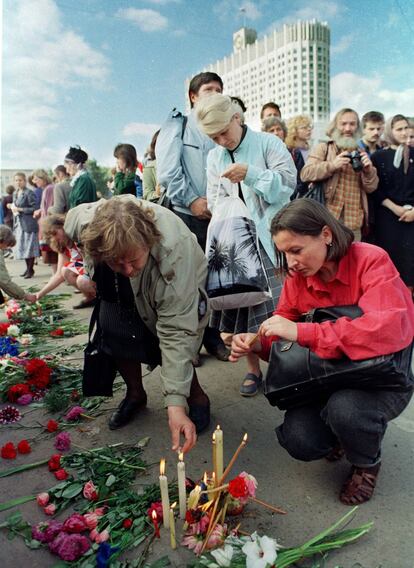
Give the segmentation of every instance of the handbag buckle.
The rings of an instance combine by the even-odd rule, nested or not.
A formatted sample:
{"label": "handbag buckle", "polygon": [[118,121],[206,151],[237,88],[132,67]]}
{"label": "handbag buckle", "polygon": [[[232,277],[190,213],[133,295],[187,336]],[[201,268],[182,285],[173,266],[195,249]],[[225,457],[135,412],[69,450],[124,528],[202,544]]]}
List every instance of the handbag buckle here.
{"label": "handbag buckle", "polygon": [[294,342],[287,342],[283,344],[281,348],[281,352],[285,352],[289,350],[292,347],[293,343]]}

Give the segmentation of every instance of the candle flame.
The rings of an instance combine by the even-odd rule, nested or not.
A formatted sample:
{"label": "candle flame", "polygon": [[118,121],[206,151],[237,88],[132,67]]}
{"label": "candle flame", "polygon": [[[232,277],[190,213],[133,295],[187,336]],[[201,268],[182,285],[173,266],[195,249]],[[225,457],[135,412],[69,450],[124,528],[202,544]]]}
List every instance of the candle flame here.
{"label": "candle flame", "polygon": [[152,512],[152,518],[153,520],[157,520],[157,513],[154,509]]}
{"label": "candle flame", "polygon": [[203,477],[203,481],[206,486],[207,484],[207,472],[205,472]]}
{"label": "candle flame", "polygon": [[247,443],[248,438],[248,434],[246,432],[245,434],[242,441],[244,442],[242,443]]}
{"label": "candle flame", "polygon": [[161,459],[160,464],[160,475],[164,475],[165,473],[165,459]]}
{"label": "candle flame", "polygon": [[212,435],[212,439],[213,445],[216,441],[216,436],[215,431]]}
{"label": "candle flame", "polygon": [[216,430],[221,430],[220,425],[217,425],[216,428]]}
{"label": "candle flame", "polygon": [[171,505],[171,509],[174,509],[176,507],[177,503],[175,502]]}
{"label": "candle flame", "polygon": [[182,462],[184,457],[184,456],[183,452],[180,452],[178,458],[179,456],[179,461]]}

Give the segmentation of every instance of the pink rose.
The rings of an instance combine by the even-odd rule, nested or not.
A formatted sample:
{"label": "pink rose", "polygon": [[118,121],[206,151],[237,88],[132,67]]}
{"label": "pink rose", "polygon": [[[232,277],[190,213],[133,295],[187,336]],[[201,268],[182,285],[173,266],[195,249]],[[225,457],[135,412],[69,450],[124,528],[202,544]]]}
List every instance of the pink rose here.
{"label": "pink rose", "polygon": [[64,532],[71,533],[80,533],[88,528],[88,527],[83,516],[77,513],[74,513],[64,521],[63,528]]}
{"label": "pink rose", "polygon": [[48,493],[46,492],[44,492],[37,495],[36,500],[39,506],[44,507],[48,504],[50,498]]}
{"label": "pink rose", "polygon": [[92,481],[91,480],[86,483],[85,484],[83,490],[83,496],[88,500],[94,501],[98,499],[98,495],[96,487]]}
{"label": "pink rose", "polygon": [[96,541],[95,540],[99,534],[99,533],[95,528],[90,531],[89,536],[92,541]]}
{"label": "pink rose", "polygon": [[56,510],[56,505],[52,503],[53,504],[50,504],[45,507],[44,508],[44,512],[46,515],[50,515],[50,516],[54,514]]}
{"label": "pink rose", "polygon": [[87,513],[82,516],[86,525],[90,530],[95,529],[98,523],[99,518],[97,514],[95,513]]}
{"label": "pink rose", "polygon": [[108,540],[109,538],[109,531],[106,529],[100,533],[99,532],[95,538],[95,542],[99,544]]}
{"label": "pink rose", "polygon": [[99,517],[99,516],[103,516],[106,512],[106,507],[99,507],[101,508],[96,508],[94,511],[95,514]]}

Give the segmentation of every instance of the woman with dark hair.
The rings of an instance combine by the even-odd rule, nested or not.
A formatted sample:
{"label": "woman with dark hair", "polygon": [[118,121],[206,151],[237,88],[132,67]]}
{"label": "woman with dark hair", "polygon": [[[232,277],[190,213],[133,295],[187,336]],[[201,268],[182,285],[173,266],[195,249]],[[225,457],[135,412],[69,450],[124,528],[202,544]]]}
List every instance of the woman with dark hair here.
{"label": "woman with dark hair", "polygon": [[26,270],[21,276],[27,279],[34,277],[34,261],[40,254],[38,236],[39,229],[37,220],[33,218],[33,214],[37,207],[36,197],[33,191],[26,186],[26,175],[22,172],[17,172],[14,178],[15,186],[18,188],[13,197],[13,203],[7,206],[12,211],[14,218],[14,227],[16,239],[16,245],[14,251],[14,256],[16,260],[24,259],[26,263]]}
{"label": "woman with dark hair", "polygon": [[377,192],[373,195],[376,206],[375,217],[375,235],[376,243],[387,251],[397,268],[405,284],[413,291],[414,287],[414,148],[408,145],[409,125],[408,119],[402,115],[396,115],[387,121],[384,132],[384,138],[388,147],[373,153],[372,161],[377,170],[379,181]]}
{"label": "woman with dark hair", "polygon": [[160,187],[157,181],[155,146],[160,130],[157,130],[152,137],[151,142],[146,154],[146,161],[143,170],[143,198],[150,201],[157,202],[160,197]]}
{"label": "woman with dark hair", "polygon": [[135,147],[132,145],[123,143],[116,146],[114,150],[114,156],[117,160],[116,171],[114,178],[114,195],[130,194],[136,196],[136,188],[135,184],[137,164],[137,156]]}
{"label": "woman with dark hair", "polygon": [[[230,360],[234,362],[253,351],[268,361],[272,342],[282,339],[293,342],[309,349],[322,359],[338,359],[346,357],[355,361],[391,354],[412,346],[414,327],[414,309],[410,294],[386,252],[373,245],[353,241],[353,232],[333,217],[325,207],[311,199],[304,198],[290,203],[277,214],[271,223],[271,232],[280,265],[287,276],[277,308],[272,317],[262,323],[257,339],[252,333],[234,336]],[[322,395],[309,404],[286,410],[283,424],[275,429],[279,442],[295,459],[309,461],[326,457],[332,461],[345,455],[353,467],[340,493],[340,501],[351,506],[369,500],[373,493],[381,461],[381,443],[389,421],[398,416],[409,403],[413,390],[413,376],[408,363],[406,373],[404,391],[354,388],[338,390],[330,395]],[[344,317],[321,323],[298,323],[301,316],[316,308],[333,306],[358,306],[364,314],[354,319]]]}
{"label": "woman with dark hair", "polygon": [[72,187],[69,198],[69,209],[83,203],[93,202],[97,200],[96,184],[84,166],[88,159],[88,154],[78,146],[76,147],[70,147],[69,151],[64,160],[64,164],[67,172],[72,178],[70,183]]}

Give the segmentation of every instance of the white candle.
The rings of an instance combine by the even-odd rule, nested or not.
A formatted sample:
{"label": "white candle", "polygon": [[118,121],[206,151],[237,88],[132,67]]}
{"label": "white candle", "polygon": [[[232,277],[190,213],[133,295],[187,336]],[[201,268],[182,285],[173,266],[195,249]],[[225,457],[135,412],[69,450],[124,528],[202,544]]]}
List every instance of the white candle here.
{"label": "white candle", "polygon": [[175,526],[174,509],[177,503],[173,503],[170,509],[169,514],[170,534],[170,541],[171,547],[172,549],[176,549],[176,537]]}
{"label": "white candle", "polygon": [[53,315],[50,315],[49,318],[49,324],[52,325],[53,323]]}
{"label": "white candle", "polygon": [[163,523],[166,528],[169,528],[169,512],[170,507],[168,487],[168,482],[167,478],[165,474],[165,459],[160,460],[160,473],[159,480],[160,486],[162,507],[163,513]]}
{"label": "white candle", "polygon": [[183,453],[179,453],[179,460],[177,464],[178,489],[179,497],[179,504],[180,518],[185,520],[186,512],[186,487],[185,464],[183,460]]}
{"label": "white candle", "polygon": [[215,477],[217,482],[220,480],[223,474],[223,432],[218,424],[215,431],[215,467]]}

